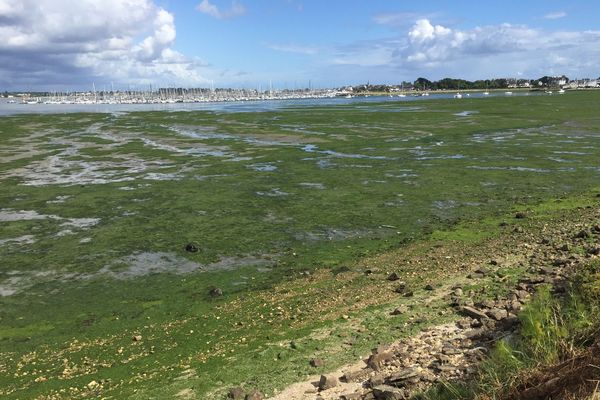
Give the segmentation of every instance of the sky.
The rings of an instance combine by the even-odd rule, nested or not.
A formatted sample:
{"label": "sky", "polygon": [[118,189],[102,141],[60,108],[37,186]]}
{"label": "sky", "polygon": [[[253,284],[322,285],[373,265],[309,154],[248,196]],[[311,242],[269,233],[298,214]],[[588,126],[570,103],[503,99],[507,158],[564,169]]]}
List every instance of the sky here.
{"label": "sky", "polygon": [[142,89],[151,87],[220,87],[267,88],[337,87],[368,82],[394,84],[423,77],[433,80],[449,77],[473,80],[491,78],[538,78],[545,75],[566,75],[572,78],[598,78],[600,74],[600,0],[505,0],[501,2],[489,0],[424,0],[418,1],[396,0],[0,0],[0,90],[74,90],[123,88]]}

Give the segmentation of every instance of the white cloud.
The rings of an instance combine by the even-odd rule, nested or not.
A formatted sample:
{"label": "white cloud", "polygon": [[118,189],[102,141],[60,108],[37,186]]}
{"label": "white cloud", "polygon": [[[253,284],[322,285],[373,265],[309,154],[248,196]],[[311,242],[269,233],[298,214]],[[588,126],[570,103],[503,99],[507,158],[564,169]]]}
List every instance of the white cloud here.
{"label": "white cloud", "polygon": [[245,14],[247,10],[244,5],[235,0],[233,0],[229,9],[222,10],[216,5],[208,0],[204,0],[195,8],[200,12],[208,15],[218,19],[228,19],[240,16]]}
{"label": "white cloud", "polygon": [[6,38],[0,42],[0,84],[42,85],[89,84],[91,80],[96,79],[135,84],[154,81],[183,82],[199,82],[203,80],[198,71],[199,62],[187,58],[172,49],[177,34],[173,15],[155,4],[152,0],[79,0],[75,2],[70,0],[0,0],[0,37]]}
{"label": "white cloud", "polygon": [[550,73],[563,73],[575,76],[597,76],[598,72],[594,65],[600,65],[600,31],[551,31],[520,25],[503,24],[486,26],[463,30],[435,24],[428,19],[418,19],[412,26],[399,36],[376,40],[357,42],[336,49],[328,61],[330,66],[365,67],[371,68],[371,74],[385,70],[391,76],[409,77],[419,75],[427,75],[435,79],[451,76],[473,79],[485,77],[514,76],[518,71],[533,78]]}
{"label": "white cloud", "polygon": [[425,19],[418,20],[409,33],[409,36],[412,41],[418,42],[422,42],[434,39],[437,37],[445,36],[450,34],[451,30],[440,25],[432,25],[429,20]]}
{"label": "white cloud", "polygon": [[546,14],[541,18],[546,19],[552,20],[559,19],[563,18],[567,16],[567,13],[563,11],[556,11],[558,12],[553,12]]}

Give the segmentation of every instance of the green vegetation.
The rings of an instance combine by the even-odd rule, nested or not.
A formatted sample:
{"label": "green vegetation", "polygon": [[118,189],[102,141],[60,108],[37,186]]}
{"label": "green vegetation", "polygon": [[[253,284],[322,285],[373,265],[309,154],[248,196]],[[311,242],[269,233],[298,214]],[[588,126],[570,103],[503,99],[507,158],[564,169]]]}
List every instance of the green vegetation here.
{"label": "green vegetation", "polygon": [[[222,388],[239,383],[269,391],[314,372],[304,360],[316,354],[326,359],[328,369],[357,358],[375,344],[404,335],[421,326],[452,317],[438,314],[440,304],[389,324],[389,309],[399,302],[390,289],[362,273],[362,268],[382,254],[392,254],[416,243],[467,246],[502,233],[497,223],[516,207],[529,210],[551,199],[564,198],[563,208],[585,203],[571,200],[597,186],[600,169],[600,121],[596,108],[599,93],[588,92],[554,96],[541,96],[303,107],[257,113],[161,112],[3,116],[0,128],[0,395],[4,398],[84,397],[99,393],[120,398],[169,397],[190,386],[198,396],[217,398]],[[396,267],[416,283],[444,279],[446,272],[403,265]],[[185,251],[187,243],[197,243],[199,252]],[[223,296],[211,296],[212,288],[220,288]]]}
{"label": "green vegetation", "polygon": [[[552,294],[549,287],[543,286],[520,314],[521,327],[518,338],[504,339],[498,342],[489,357],[480,368],[479,379],[469,384],[458,384],[446,383],[418,397],[425,400],[462,399],[503,399],[514,398],[514,393],[526,384],[536,373],[546,380],[564,378],[550,367],[568,361],[577,366],[577,356],[596,342],[600,331],[600,262],[596,260],[589,264],[587,269],[575,276],[573,283],[565,296],[561,297]],[[566,384],[562,389],[568,389]]]}

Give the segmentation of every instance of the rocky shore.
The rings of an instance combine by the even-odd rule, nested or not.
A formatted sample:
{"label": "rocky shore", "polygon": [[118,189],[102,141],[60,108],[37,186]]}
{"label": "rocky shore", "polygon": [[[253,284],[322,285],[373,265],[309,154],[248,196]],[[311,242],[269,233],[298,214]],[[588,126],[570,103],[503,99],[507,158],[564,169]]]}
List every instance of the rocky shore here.
{"label": "rocky shore", "polygon": [[[448,287],[432,285],[425,286],[431,297],[441,298],[456,317],[452,322],[428,328],[415,335],[387,345],[378,346],[360,362],[344,366],[336,371],[325,375],[316,375],[305,381],[293,384],[275,396],[271,400],[334,400],[407,399],[437,383],[467,380],[477,373],[478,366],[498,340],[518,334],[519,324],[518,313],[540,285],[549,285],[556,296],[564,292],[569,281],[569,276],[600,255],[600,208],[596,205],[567,211],[557,220],[550,222],[521,211],[514,216],[519,224],[501,223],[507,231],[492,244],[496,250],[493,257],[473,268],[463,271],[463,283]],[[502,271],[508,266],[520,266],[524,272],[507,287],[507,296],[485,297],[485,284],[478,293],[466,289],[481,281],[501,283],[509,281]],[[377,277],[386,281],[390,289],[409,297],[413,294],[400,279],[399,275],[392,274]],[[227,398],[254,400],[265,398],[259,391],[247,393],[241,388],[232,388]],[[418,305],[400,305],[390,313],[393,315],[403,315]],[[320,367],[322,360],[310,359],[311,366]],[[460,262],[460,256],[453,255],[454,262]],[[378,271],[366,270],[365,274]]]}

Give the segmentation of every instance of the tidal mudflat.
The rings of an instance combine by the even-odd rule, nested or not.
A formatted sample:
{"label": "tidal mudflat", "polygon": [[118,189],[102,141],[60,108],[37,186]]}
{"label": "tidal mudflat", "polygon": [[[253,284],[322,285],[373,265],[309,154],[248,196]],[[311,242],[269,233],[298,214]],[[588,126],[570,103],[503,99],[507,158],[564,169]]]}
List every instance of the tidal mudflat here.
{"label": "tidal mudflat", "polygon": [[[262,383],[269,377],[273,388],[308,372],[292,366],[334,339],[320,333],[334,325],[335,313],[316,314],[301,294],[319,287],[333,292],[351,284],[335,277],[370,256],[397,249],[460,223],[502,215],[512,209],[589,191],[600,182],[600,118],[596,112],[600,94],[591,92],[549,96],[422,101],[417,108],[394,103],[292,107],[275,111],[227,113],[201,111],[173,112],[89,113],[5,116],[0,121],[0,396],[7,398],[81,398],[93,396],[155,398],[190,393],[215,399],[226,385]],[[265,301],[274,286],[310,276],[329,278],[292,286]],[[353,339],[357,353],[381,339],[375,331]],[[373,302],[357,303],[355,313],[374,306]],[[281,345],[309,337],[310,344]]]}

